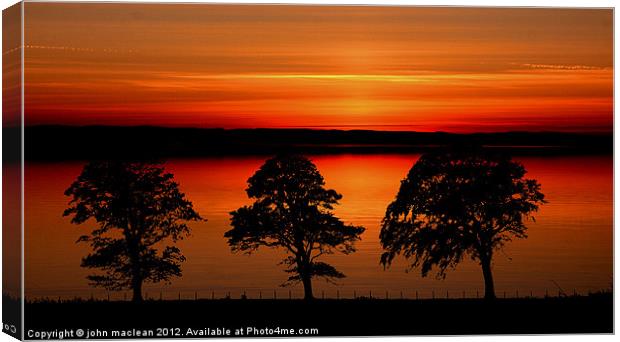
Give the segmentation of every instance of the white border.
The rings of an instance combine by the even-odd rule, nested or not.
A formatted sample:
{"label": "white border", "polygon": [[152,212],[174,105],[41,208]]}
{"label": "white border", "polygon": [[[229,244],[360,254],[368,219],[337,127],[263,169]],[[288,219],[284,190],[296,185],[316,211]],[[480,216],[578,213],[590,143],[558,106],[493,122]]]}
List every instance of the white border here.
{"label": "white border", "polygon": [[[337,5],[368,5],[383,6],[387,5],[414,6],[468,6],[473,7],[477,6],[492,7],[573,7],[590,8],[594,7],[607,8],[615,7],[615,1],[595,0],[590,1],[568,0],[563,1],[553,0],[484,0],[449,0],[445,1],[431,0],[279,0],[213,0],[207,1],[185,0],[60,0],[56,1],[44,0],[24,0],[24,2],[64,2],[68,3],[73,2],[78,3],[82,2],[105,3],[188,3],[216,4],[218,3],[227,4],[302,4]],[[16,3],[17,1],[9,1],[3,0],[2,3]]]}
{"label": "white border", "polygon": [[[282,1],[248,0],[222,0],[200,1],[175,0],[157,1],[140,0],[120,1],[74,0],[64,0],[59,2],[100,2],[161,3],[213,3],[236,4],[248,3],[261,4],[274,4],[278,3],[291,4],[347,5],[405,5],[428,6],[474,6],[497,7],[564,7],[615,8],[615,1],[593,0],[588,1],[578,0],[448,0],[441,1],[435,0],[356,0],[352,1],[342,0],[286,0]],[[610,335],[554,335],[550,336],[474,336],[454,337],[387,337],[396,340],[436,341],[440,338],[444,341],[484,341],[518,341],[526,338],[531,341],[549,340],[554,341],[582,341],[585,337],[589,340],[611,340],[616,338]],[[620,219],[616,212],[615,194],[620,190],[620,186],[615,180],[620,174],[617,162],[616,153],[614,152],[614,227],[618,226]],[[22,166],[24,159],[24,137],[23,133],[24,113],[24,90],[22,86]],[[23,237],[24,209],[23,180],[21,185],[22,195],[22,207],[21,211],[22,227],[22,260],[23,261],[24,244]],[[319,340],[334,341],[340,341],[344,339],[348,341],[367,341],[368,338],[322,338]],[[0,0],[3,9],[18,2],[14,0]],[[618,45],[618,38],[614,33],[614,66],[617,59],[616,49]],[[7,334],[0,334],[0,342],[13,341]],[[620,126],[615,119],[615,100],[614,101],[614,132],[618,131]],[[614,228],[614,260],[615,262],[615,247],[619,240]],[[614,139],[614,151],[619,151],[620,143]],[[25,2],[52,2],[47,0],[25,0]],[[618,99],[618,89],[614,86],[614,99]],[[614,262],[614,276],[618,270],[618,264]],[[24,275],[24,266],[22,262],[22,285]],[[614,293],[617,293],[617,285],[614,281]],[[264,341],[275,341],[279,339],[260,339]],[[618,80],[614,71],[614,85]],[[617,304],[618,299],[616,295],[613,304]],[[613,322],[617,323],[618,319],[616,314]],[[23,49],[22,51],[22,68],[24,60]],[[616,22],[616,14],[614,10],[614,25]],[[2,134],[0,129],[0,152]],[[384,338],[369,338],[377,341]],[[23,302],[22,304],[22,322],[23,320]],[[157,341],[173,341],[161,339]],[[22,32],[23,28],[23,14],[22,16]],[[25,36],[22,34],[22,44]],[[24,75],[22,70],[22,85]],[[22,181],[24,176],[22,167]],[[22,5],[22,14],[25,9]],[[0,91],[0,104],[2,95]],[[24,294],[22,286],[22,299]]]}

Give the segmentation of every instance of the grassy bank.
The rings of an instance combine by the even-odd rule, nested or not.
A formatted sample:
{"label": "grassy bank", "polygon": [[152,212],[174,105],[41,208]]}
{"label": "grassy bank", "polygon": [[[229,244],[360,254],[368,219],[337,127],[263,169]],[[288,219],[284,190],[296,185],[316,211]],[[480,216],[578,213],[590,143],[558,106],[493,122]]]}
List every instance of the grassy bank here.
{"label": "grassy bank", "polygon": [[[593,333],[611,333],[613,329],[613,296],[609,293],[580,297],[500,299],[490,303],[480,299],[395,300],[369,299],[316,300],[309,302],[298,300],[211,300],[147,301],[142,303],[86,301],[27,303],[25,308],[26,330],[81,329],[135,329],[178,328],[180,334],[172,337],[205,337],[187,335],[187,329],[234,329],[247,327],[299,329],[316,328],[320,336],[365,335],[384,335],[405,334],[409,335],[500,334]],[[306,335],[317,335],[315,330]]]}

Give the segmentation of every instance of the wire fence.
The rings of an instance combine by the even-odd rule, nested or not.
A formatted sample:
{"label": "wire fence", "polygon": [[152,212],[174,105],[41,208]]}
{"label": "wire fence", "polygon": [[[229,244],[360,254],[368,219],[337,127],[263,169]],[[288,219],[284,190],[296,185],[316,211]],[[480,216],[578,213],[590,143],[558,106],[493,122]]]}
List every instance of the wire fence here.
{"label": "wire fence", "polygon": [[[478,290],[463,291],[451,290],[371,290],[339,289],[328,291],[322,290],[314,291],[313,295],[315,299],[336,300],[424,300],[454,299],[484,299],[484,291]],[[219,290],[181,291],[159,290],[147,290],[142,293],[143,299],[149,301],[186,301],[235,299],[248,300],[295,300],[304,298],[303,291],[288,289],[260,289],[227,291]],[[64,294],[56,296],[26,296],[28,302],[57,302],[80,301],[132,301],[132,293],[128,291],[102,292],[97,291],[85,296]],[[559,289],[523,290],[496,291],[496,297],[502,299],[550,298],[591,296],[592,294],[610,292],[610,290],[584,291],[573,290],[569,292]]]}

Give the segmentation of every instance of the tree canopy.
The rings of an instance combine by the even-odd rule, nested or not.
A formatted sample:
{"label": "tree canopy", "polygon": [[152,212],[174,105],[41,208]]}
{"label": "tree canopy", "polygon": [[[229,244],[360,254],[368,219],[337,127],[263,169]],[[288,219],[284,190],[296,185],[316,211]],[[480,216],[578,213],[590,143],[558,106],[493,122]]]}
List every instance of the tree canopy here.
{"label": "tree canopy", "polygon": [[82,224],[92,219],[97,223],[89,235],[82,235],[77,241],[90,244],[93,251],[82,259],[82,267],[98,269],[102,271],[88,276],[91,284],[112,290],[133,289],[133,301],[142,301],[142,282],[153,282],[168,281],[181,275],[181,263],[186,259],[175,245],[166,245],[166,240],[174,243],[190,234],[190,227],[185,223],[202,219],[194,209],[192,204],[179,189],[179,184],[175,182],[172,174],[165,171],[162,165],[158,163],[115,161],[89,162],[77,178],[65,192],[65,196],[70,196],[69,208],[64,211],[64,216],[71,216],[71,223]]}
{"label": "tree canopy", "polygon": [[303,282],[305,298],[309,299],[313,297],[311,279],[319,277],[329,280],[343,278],[344,274],[331,265],[317,260],[320,256],[337,252],[348,254],[355,251],[354,243],[359,240],[364,228],[344,223],[331,212],[343,196],[334,190],[324,188],[325,182],[315,165],[306,157],[295,155],[280,155],[266,161],[254,175],[248,179],[247,195],[256,201],[251,205],[242,207],[230,213],[232,229],[224,234],[233,251],[250,253],[262,246],[284,249],[288,255],[283,261],[291,275],[285,284]]}
{"label": "tree canopy", "polygon": [[444,151],[422,155],[402,182],[395,200],[388,207],[381,226],[380,239],[384,251],[380,260],[383,265],[389,266],[398,254],[412,261],[410,267],[420,267],[422,276],[426,276],[435,266],[438,277],[443,278],[447,269],[456,267],[466,254],[481,265],[485,282],[485,298],[495,298],[491,269],[492,253],[514,238],[526,238],[527,227],[525,223],[545,200],[540,185],[535,179],[525,179],[526,170],[523,165],[512,160],[507,156],[489,153],[466,151]]}

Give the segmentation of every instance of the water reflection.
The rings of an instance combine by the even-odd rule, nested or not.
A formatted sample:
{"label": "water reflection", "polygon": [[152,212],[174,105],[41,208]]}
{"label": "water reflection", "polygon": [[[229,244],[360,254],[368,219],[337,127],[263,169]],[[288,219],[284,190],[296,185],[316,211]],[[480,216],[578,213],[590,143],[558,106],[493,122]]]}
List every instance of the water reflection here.
{"label": "water reflection", "polygon": [[[568,291],[574,289],[580,292],[609,288],[612,278],[612,157],[584,156],[580,157],[529,157],[515,158],[526,166],[529,176],[543,184],[546,197],[552,204],[543,207],[530,227],[528,239],[511,243],[502,254],[495,257],[496,292],[519,290],[541,295],[547,290],[556,291],[553,280]],[[274,267],[282,258],[281,252],[268,250],[252,256],[232,255],[222,234],[229,229],[229,211],[250,203],[245,193],[246,181],[267,158],[259,157],[170,160],[165,166],[181,184],[181,190],[191,198],[196,210],[210,221],[193,224],[192,237],[178,243],[188,260],[183,265],[184,276],[169,286],[147,287],[146,291],[153,295],[163,289],[165,296],[176,298],[179,291],[184,296],[210,296],[211,291],[238,295],[245,291],[251,296],[257,296],[260,289],[266,295],[281,283],[283,268]],[[326,187],[336,189],[345,196],[334,213],[345,222],[367,227],[357,245],[357,252],[347,256],[330,255],[324,261],[336,264],[347,277],[336,286],[316,281],[316,294],[323,292],[334,297],[337,289],[341,296],[351,296],[354,290],[358,295],[371,291],[383,294],[386,289],[397,295],[402,289],[409,297],[415,289],[422,295],[430,295],[431,290],[473,293],[483,287],[479,266],[467,261],[443,281],[424,279],[413,273],[405,273],[406,265],[398,260],[386,272],[378,262],[382,250],[378,240],[380,222],[402,179],[419,155],[324,155],[311,158],[325,178]],[[26,295],[31,297],[86,296],[104,294],[90,288],[85,277],[89,272],[79,267],[81,257],[88,252],[88,247],[74,244],[84,228],[73,226],[60,215],[67,205],[63,190],[79,175],[84,163],[31,163],[27,164],[25,175],[26,206],[25,219]],[[292,295],[301,296],[302,287],[295,287]]]}

